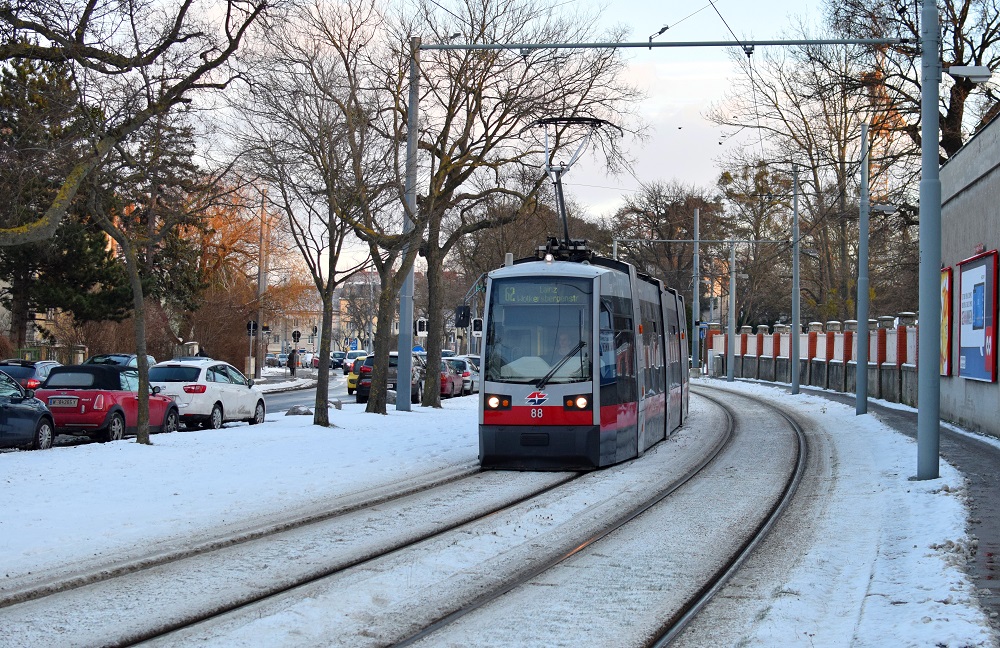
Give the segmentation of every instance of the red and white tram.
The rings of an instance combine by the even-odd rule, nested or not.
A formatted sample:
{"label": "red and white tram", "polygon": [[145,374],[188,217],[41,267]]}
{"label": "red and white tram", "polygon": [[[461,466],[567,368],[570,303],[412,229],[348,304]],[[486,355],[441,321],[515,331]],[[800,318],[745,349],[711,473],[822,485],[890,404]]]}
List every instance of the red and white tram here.
{"label": "red and white tram", "polygon": [[524,259],[488,274],[479,430],[481,466],[488,469],[571,470],[601,468],[636,457],[680,427],[687,415],[688,391],[687,333],[684,300],[678,293],[626,263],[593,255],[575,241],[571,251],[552,243],[539,249],[538,258]]}

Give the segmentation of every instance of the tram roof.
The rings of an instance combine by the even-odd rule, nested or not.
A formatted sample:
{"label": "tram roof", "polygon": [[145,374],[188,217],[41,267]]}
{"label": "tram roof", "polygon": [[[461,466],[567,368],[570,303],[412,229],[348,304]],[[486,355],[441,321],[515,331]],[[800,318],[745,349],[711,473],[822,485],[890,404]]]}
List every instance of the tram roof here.
{"label": "tram roof", "polygon": [[518,263],[491,271],[488,275],[492,278],[498,278],[532,276],[542,277],[551,276],[567,276],[585,278],[592,278],[617,270],[613,268],[595,264],[569,261],[551,261],[538,260]]}

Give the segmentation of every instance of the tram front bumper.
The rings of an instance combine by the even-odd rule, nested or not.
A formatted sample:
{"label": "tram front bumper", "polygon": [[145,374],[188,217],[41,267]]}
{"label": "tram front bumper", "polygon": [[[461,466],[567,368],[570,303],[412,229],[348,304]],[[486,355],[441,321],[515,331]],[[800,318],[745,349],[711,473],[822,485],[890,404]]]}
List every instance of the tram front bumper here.
{"label": "tram front bumper", "polygon": [[585,470],[598,468],[613,462],[614,458],[613,439],[610,456],[612,461],[607,461],[607,451],[603,452],[600,429],[599,425],[573,426],[525,426],[479,425],[480,447],[480,461],[482,469],[541,470]]}

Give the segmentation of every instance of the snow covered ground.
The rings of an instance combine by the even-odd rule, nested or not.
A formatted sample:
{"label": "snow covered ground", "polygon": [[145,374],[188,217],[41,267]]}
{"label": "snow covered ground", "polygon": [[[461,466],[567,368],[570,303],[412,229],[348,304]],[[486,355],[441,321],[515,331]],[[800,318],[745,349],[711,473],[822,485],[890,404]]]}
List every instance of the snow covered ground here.
{"label": "snow covered ground", "polygon": [[[221,430],[201,430],[154,436],[152,447],[129,441],[0,454],[0,561],[0,594],[39,575],[55,575],[67,565],[78,567],[105,562],[108,556],[141,556],[151,544],[166,549],[181,547],[221,526],[243,526],[272,519],[292,509],[452,466],[474,464],[477,458],[476,397],[446,400],[440,410],[389,411],[388,416],[368,415],[353,401],[329,412],[334,428],[313,427],[311,417],[269,412],[263,425],[230,424]],[[768,591],[782,594],[744,609],[754,618],[732,620],[743,645],[841,646],[845,645],[980,646],[998,645],[962,566],[971,543],[966,531],[963,476],[943,462],[940,480],[910,482],[916,463],[916,444],[869,417],[855,417],[853,409],[810,395],[788,396],[787,391],[767,386],[703,380],[695,384],[722,387],[775,399],[822,423],[836,464],[821,519],[813,521],[812,545],[798,548],[802,558],[785,567]],[[281,388],[281,382],[264,385],[266,391]],[[0,626],[0,646],[7,644]],[[273,645],[265,636],[259,645]]]}

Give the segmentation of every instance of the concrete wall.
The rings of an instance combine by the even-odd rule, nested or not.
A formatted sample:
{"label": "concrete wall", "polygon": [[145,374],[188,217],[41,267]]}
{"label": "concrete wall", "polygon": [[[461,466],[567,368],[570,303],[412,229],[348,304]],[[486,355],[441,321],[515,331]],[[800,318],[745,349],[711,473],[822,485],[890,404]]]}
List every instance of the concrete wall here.
{"label": "concrete wall", "polygon": [[[954,373],[958,374],[959,350],[960,277],[958,263],[977,254],[978,245],[984,252],[1000,248],[1000,220],[997,209],[1000,204],[1000,122],[995,119],[973,138],[941,168],[942,210],[942,265],[953,268],[952,313],[952,354]],[[971,380],[953,375],[941,377],[941,417],[967,428],[995,435],[1000,434],[1000,384]],[[995,322],[998,314],[995,310],[993,316]]]}

